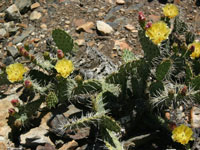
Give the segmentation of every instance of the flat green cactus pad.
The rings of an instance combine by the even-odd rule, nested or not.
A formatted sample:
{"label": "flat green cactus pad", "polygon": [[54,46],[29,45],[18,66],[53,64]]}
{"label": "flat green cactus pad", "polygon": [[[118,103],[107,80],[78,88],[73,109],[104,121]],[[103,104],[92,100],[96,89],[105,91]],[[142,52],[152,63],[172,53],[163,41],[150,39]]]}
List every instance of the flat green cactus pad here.
{"label": "flat green cactus pad", "polygon": [[74,46],[73,40],[69,34],[68,34],[63,30],[59,29],[55,29],[54,31],[53,29],[52,35],[53,39],[56,44],[56,46],[64,52],[64,53],[71,52]]}

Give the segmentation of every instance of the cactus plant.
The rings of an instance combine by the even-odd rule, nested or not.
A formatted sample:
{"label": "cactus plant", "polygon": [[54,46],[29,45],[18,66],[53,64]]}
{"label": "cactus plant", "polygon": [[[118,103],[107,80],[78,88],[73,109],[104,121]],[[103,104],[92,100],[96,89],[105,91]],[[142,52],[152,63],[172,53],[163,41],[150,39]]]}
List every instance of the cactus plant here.
{"label": "cactus plant", "polygon": [[70,35],[69,35],[64,31],[60,29],[55,29],[54,31],[53,29],[52,35],[53,39],[56,44],[56,46],[60,49],[65,53],[70,52],[73,50],[74,45],[73,40]]}

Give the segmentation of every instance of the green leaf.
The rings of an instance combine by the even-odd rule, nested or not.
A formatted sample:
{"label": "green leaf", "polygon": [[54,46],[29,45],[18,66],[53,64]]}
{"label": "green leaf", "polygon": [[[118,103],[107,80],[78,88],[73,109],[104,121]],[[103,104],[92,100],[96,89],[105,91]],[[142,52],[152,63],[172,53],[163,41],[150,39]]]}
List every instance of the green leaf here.
{"label": "green leaf", "polygon": [[53,29],[52,35],[53,39],[56,44],[57,47],[63,51],[64,54],[65,52],[65,54],[72,51],[74,46],[74,44],[73,40],[69,34],[68,34],[63,30],[59,29],[55,29],[54,31]]}

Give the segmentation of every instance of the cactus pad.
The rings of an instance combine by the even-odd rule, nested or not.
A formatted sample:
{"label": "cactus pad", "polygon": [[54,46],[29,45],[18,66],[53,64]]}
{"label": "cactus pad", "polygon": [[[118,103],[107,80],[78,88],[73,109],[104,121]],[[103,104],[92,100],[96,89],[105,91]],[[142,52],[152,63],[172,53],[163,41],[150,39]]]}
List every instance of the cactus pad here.
{"label": "cactus pad", "polygon": [[74,45],[73,40],[69,34],[68,34],[64,31],[60,29],[55,29],[54,31],[53,29],[52,35],[53,39],[56,44],[56,46],[60,49],[65,53],[70,52],[73,50]]}

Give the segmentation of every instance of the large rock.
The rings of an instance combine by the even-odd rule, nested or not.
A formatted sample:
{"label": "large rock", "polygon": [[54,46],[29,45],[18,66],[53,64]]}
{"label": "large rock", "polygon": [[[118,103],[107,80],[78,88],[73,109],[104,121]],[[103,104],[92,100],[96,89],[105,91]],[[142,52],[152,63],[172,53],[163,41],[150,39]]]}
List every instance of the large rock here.
{"label": "large rock", "polygon": [[[3,139],[3,141],[8,139],[8,135],[11,130],[7,123],[7,117],[9,116],[8,111],[8,109],[13,107],[9,100],[8,99],[10,98],[6,98],[2,100],[0,100],[0,136],[1,142]],[[2,150],[1,147],[0,145],[0,150]]]}
{"label": "large rock", "polygon": [[6,9],[5,14],[6,12],[5,19],[5,20],[12,21],[12,20],[18,22],[20,22],[21,18],[21,14],[20,14],[19,10],[15,4],[12,5]]}
{"label": "large rock", "polygon": [[12,21],[4,23],[4,28],[8,31],[6,32],[13,33],[14,33],[18,31],[19,27],[16,26],[16,22],[15,24],[14,21]]}
{"label": "large rock", "polygon": [[76,148],[77,146],[78,148],[78,143],[74,140],[71,141],[63,145],[59,150],[75,150]]}
{"label": "large rock", "polygon": [[32,129],[28,132],[24,134],[23,134],[20,136],[21,140],[21,144],[23,144],[29,146],[34,146],[41,145],[47,143],[52,144],[53,146],[53,144],[48,136],[45,135],[48,133],[48,129],[49,129],[46,123],[50,116],[50,113],[49,113],[45,115],[42,119],[40,126]]}
{"label": "large rock", "polygon": [[90,128],[88,127],[76,129],[75,133],[74,131],[73,133],[70,129],[66,130],[61,127],[65,126],[63,125],[69,121],[73,121],[68,118],[79,118],[76,116],[80,116],[82,112],[81,111],[81,110],[77,108],[73,105],[69,105],[66,111],[66,107],[61,107],[55,110],[55,112],[53,112],[53,116],[49,119],[48,124],[49,128],[50,126],[50,131],[57,135],[58,136],[69,138],[69,137],[75,140],[79,140],[88,137],[89,135]]}
{"label": "large rock", "polygon": [[6,144],[4,142],[0,142],[0,150],[7,150]]}
{"label": "large rock", "polygon": [[7,49],[10,54],[14,57],[16,57],[18,53],[18,51],[16,47],[12,46],[8,46]]}
{"label": "large rock", "polygon": [[105,35],[110,34],[114,31],[112,27],[108,24],[102,21],[97,21],[96,25],[97,23],[97,29],[101,34]]}
{"label": "large rock", "polygon": [[35,28],[31,25],[27,28],[27,29],[23,31],[21,35],[15,37],[13,41],[13,44],[16,44],[22,42],[25,38],[29,36],[29,34],[33,32]]}
{"label": "large rock", "polygon": [[15,4],[18,8],[20,11],[21,12],[23,13],[27,11],[30,7],[32,3],[31,0],[15,0]]}
{"label": "large rock", "polygon": [[85,23],[81,25],[76,28],[77,31],[84,31],[89,33],[93,33],[92,28],[94,28],[94,23],[92,22],[89,22]]}

